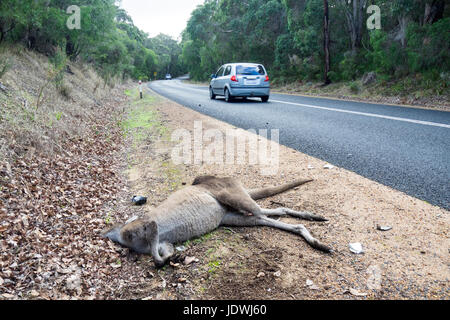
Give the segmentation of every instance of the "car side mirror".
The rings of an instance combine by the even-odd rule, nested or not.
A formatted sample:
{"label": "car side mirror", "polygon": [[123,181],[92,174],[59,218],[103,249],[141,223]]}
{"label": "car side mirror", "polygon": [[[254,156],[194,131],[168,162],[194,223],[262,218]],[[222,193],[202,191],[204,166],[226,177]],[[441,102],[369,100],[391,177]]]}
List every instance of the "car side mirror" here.
{"label": "car side mirror", "polygon": [[216,77],[216,75],[215,74],[211,74],[211,79],[215,79]]}

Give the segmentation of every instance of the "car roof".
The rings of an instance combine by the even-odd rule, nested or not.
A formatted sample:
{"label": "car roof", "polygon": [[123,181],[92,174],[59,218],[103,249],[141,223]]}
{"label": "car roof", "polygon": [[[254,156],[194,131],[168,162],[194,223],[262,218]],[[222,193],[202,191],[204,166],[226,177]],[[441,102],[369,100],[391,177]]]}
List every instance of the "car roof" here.
{"label": "car roof", "polygon": [[223,65],[263,65],[259,63],[245,62],[240,62],[238,63],[228,63]]}

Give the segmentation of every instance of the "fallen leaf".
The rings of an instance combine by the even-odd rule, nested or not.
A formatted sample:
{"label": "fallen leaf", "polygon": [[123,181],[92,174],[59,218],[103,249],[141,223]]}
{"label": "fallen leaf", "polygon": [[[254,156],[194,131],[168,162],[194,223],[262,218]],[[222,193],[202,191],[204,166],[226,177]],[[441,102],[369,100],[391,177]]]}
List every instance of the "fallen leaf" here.
{"label": "fallen leaf", "polygon": [[39,293],[35,290],[31,290],[30,293],[31,296],[34,297],[38,297],[39,295]]}
{"label": "fallen leaf", "polygon": [[186,265],[188,265],[194,262],[199,262],[199,258],[198,260],[197,258],[192,256],[193,257],[188,256],[186,257],[185,258],[183,262]]}
{"label": "fallen leaf", "polygon": [[349,288],[349,291],[352,295],[357,296],[367,296],[367,293],[359,292],[358,290],[351,288]]}

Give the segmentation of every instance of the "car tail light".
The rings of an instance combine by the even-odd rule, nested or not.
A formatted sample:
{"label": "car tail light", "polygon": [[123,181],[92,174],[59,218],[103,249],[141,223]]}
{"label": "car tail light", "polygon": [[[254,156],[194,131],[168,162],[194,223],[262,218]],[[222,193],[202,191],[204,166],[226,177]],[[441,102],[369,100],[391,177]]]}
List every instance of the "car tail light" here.
{"label": "car tail light", "polygon": [[269,81],[269,77],[270,76],[266,75],[265,80],[265,82]]}
{"label": "car tail light", "polygon": [[235,75],[233,75],[230,80],[233,81],[238,82],[238,81]]}

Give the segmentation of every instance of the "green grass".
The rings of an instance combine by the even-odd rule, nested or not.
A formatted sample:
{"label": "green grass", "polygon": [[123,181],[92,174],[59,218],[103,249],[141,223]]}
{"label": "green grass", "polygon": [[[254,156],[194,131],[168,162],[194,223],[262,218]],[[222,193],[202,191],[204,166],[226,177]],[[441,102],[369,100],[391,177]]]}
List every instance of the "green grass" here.
{"label": "green grass", "polygon": [[188,240],[183,243],[183,244],[185,247],[189,247],[191,244],[191,243],[195,244],[199,244],[202,243],[211,238],[214,232],[215,231],[208,233],[198,238],[196,238],[192,240]]}
{"label": "green grass", "polygon": [[159,99],[154,96],[144,94],[142,99],[139,98],[139,93],[137,89],[130,90],[125,90],[125,94],[131,98],[131,108],[125,120],[121,121],[121,126],[125,138],[131,136],[135,148],[150,137],[154,135],[167,140],[170,138],[168,128],[164,126],[160,118],[160,116],[156,108]]}
{"label": "green grass", "polygon": [[182,184],[182,180],[181,176],[182,176],[180,169],[170,161],[166,161],[161,164],[161,174],[166,177],[168,191],[171,192],[177,190]]}
{"label": "green grass", "polygon": [[[144,92],[142,100],[140,96],[138,89],[134,88],[135,89],[125,90],[125,94],[130,97],[131,102],[129,110],[124,120],[120,122],[124,137],[129,139],[132,147],[131,154],[136,153],[143,146],[150,147],[155,141],[158,148],[160,144],[170,143],[170,129],[164,125],[163,120],[157,109],[157,107],[161,101],[158,97]],[[162,160],[160,164],[159,175],[165,178],[167,191],[172,192],[181,187],[182,183],[182,173],[179,167],[178,167],[169,160]],[[128,158],[128,169],[131,169],[135,164],[129,153]]]}
{"label": "green grass", "polygon": [[128,90],[127,89],[126,94],[133,97],[132,104],[132,109],[129,113],[126,119],[122,122],[121,126],[126,136],[131,135],[136,142],[140,142],[147,136],[149,132],[154,126],[158,124],[158,117],[156,112],[153,107],[154,98],[150,96],[145,96],[144,99],[139,99],[133,91],[133,93]]}
{"label": "green grass", "polygon": [[197,244],[198,244],[210,239],[212,237],[213,233],[211,232],[209,233],[208,233],[200,237],[193,240],[192,242],[196,243]]}
{"label": "green grass", "polygon": [[219,259],[214,259],[208,263],[208,273],[213,274],[219,269],[221,262],[221,260]]}
{"label": "green grass", "polygon": [[108,212],[105,218],[105,223],[108,225],[114,223],[114,218],[112,217],[110,212]]}

